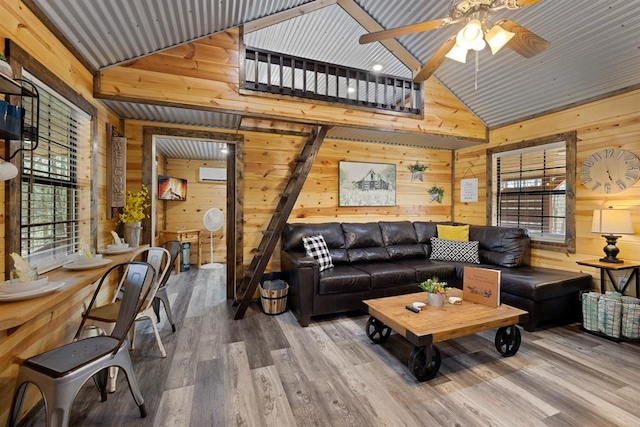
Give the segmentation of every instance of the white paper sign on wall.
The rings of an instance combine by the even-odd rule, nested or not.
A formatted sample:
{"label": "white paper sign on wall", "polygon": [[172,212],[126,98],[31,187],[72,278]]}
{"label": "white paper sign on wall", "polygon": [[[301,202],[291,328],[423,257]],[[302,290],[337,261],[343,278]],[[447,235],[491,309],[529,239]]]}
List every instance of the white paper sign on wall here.
{"label": "white paper sign on wall", "polygon": [[466,179],[461,179],[460,184],[460,202],[478,202],[478,178],[468,178]]}

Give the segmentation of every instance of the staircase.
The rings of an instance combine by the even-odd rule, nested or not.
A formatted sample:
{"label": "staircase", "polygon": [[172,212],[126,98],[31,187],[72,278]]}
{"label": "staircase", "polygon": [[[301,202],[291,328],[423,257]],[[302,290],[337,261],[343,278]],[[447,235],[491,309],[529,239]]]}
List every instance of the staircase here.
{"label": "staircase", "polygon": [[300,155],[296,160],[296,164],[290,177],[287,185],[279,200],[278,204],[259,245],[249,266],[245,271],[244,277],[236,295],[243,295],[238,304],[234,319],[242,319],[255,292],[266,267],[271,257],[285,225],[294,206],[314,162],[317,154],[329,128],[325,125],[319,128],[315,126],[303,148]]}

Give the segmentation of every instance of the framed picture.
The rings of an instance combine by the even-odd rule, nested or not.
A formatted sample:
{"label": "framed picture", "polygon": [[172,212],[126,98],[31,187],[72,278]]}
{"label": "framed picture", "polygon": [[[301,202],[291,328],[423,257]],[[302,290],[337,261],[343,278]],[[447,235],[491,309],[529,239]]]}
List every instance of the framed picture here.
{"label": "framed picture", "polygon": [[396,182],[396,164],[366,163],[339,161],[339,206],[343,207],[350,206],[396,206],[395,196]]}

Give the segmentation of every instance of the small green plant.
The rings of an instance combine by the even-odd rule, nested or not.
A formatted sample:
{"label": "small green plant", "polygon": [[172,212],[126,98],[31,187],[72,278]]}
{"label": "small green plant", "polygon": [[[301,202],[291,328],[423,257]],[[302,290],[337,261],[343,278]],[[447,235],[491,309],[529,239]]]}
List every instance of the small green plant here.
{"label": "small green plant", "polygon": [[408,167],[411,172],[423,172],[427,170],[428,168],[429,167],[425,164],[420,164],[417,160],[416,163],[409,166]]}
{"label": "small green plant", "polygon": [[419,286],[423,291],[430,293],[440,294],[444,294],[449,288],[446,282],[441,282],[438,278],[434,276],[433,278],[427,280],[420,283]]}
{"label": "small green plant", "polygon": [[126,202],[122,212],[119,216],[119,221],[126,224],[131,223],[136,223],[149,216],[144,211],[151,205],[148,203],[148,188],[143,184],[141,190],[135,193],[127,192]]}

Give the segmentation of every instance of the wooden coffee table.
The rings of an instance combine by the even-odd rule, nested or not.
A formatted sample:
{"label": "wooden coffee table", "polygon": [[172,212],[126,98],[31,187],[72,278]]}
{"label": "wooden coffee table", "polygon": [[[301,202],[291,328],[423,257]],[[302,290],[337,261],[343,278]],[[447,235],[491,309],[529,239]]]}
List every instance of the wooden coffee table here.
{"label": "wooden coffee table", "polygon": [[[520,346],[521,336],[520,331],[515,325],[526,320],[528,312],[503,304],[496,308],[465,301],[458,305],[449,304],[445,299],[444,307],[436,308],[428,306],[418,313],[406,309],[406,305],[416,302],[426,302],[428,296],[423,292],[368,300],[363,301],[366,310],[371,316],[367,322],[366,331],[368,337],[375,343],[382,343],[388,338],[392,330],[405,338],[415,346],[409,357],[408,366],[413,375],[420,381],[428,380],[436,376],[441,363],[440,353],[433,343],[468,335],[491,329],[498,328],[495,339],[495,347],[500,354],[507,357],[516,354]],[[462,290],[452,289],[447,292],[447,296],[455,296],[462,297]]]}

